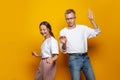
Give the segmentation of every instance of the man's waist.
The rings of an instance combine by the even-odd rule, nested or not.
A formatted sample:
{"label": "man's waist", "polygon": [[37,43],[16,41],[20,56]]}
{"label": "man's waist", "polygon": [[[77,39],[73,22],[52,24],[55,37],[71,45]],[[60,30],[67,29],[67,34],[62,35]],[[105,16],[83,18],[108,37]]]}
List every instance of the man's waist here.
{"label": "man's waist", "polygon": [[83,52],[85,53],[68,53],[69,55],[78,56],[86,56],[87,54],[87,52]]}
{"label": "man's waist", "polygon": [[66,49],[66,52],[69,53],[83,53],[88,52],[87,49]]}

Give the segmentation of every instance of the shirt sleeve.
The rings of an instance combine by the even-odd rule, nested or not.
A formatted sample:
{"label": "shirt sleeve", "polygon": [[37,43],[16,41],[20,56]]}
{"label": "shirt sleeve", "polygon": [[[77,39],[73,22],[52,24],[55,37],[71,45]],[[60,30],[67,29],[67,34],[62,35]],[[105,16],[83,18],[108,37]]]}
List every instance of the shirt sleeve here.
{"label": "shirt sleeve", "polygon": [[51,45],[51,53],[54,54],[58,54],[58,44],[57,40],[52,40]]}
{"label": "shirt sleeve", "polygon": [[95,37],[100,33],[100,29],[99,28],[95,29],[93,29],[88,27],[87,26],[86,31],[87,38],[91,38]]}

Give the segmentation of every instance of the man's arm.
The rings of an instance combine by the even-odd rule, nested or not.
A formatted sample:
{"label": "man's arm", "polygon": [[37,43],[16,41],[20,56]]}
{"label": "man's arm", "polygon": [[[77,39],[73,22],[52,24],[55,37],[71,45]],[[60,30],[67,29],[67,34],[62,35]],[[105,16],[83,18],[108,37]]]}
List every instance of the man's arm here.
{"label": "man's arm", "polygon": [[62,48],[64,50],[66,50],[66,43],[63,43]]}
{"label": "man's arm", "polygon": [[67,40],[65,36],[60,36],[60,41],[62,45],[61,47],[63,51],[63,53],[66,49],[66,42]]}
{"label": "man's arm", "polygon": [[94,20],[92,11],[89,9],[88,12],[88,17],[90,21],[94,28],[94,29],[98,29],[98,26]]}

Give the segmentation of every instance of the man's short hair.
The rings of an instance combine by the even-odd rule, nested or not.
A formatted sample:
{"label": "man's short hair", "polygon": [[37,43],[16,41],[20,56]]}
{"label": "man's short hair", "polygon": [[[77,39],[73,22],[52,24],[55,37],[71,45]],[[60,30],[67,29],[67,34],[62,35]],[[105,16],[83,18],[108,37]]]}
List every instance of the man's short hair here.
{"label": "man's short hair", "polygon": [[76,14],[74,10],[73,9],[69,9],[67,10],[66,10],[65,14],[73,13]]}

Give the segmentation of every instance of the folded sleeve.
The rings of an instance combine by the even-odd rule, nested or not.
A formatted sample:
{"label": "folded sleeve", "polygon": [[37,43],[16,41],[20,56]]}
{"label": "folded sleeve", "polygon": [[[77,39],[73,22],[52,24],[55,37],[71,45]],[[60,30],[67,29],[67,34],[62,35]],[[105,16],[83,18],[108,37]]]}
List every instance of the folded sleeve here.
{"label": "folded sleeve", "polygon": [[95,37],[101,32],[99,28],[95,29],[90,28],[86,28],[87,30],[86,29],[86,34],[87,38],[91,38]]}

